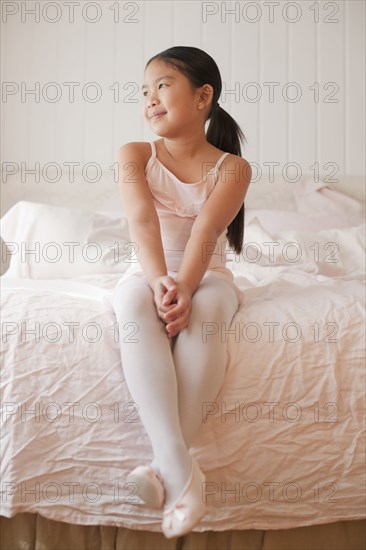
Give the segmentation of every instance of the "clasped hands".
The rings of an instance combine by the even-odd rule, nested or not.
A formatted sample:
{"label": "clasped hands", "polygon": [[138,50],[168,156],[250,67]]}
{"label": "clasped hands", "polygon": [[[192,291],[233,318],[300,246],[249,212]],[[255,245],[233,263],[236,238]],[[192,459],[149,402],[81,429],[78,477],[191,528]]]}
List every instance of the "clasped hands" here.
{"label": "clasped hands", "polygon": [[167,334],[169,338],[175,337],[180,331],[188,326],[191,308],[192,291],[185,283],[178,281],[167,275],[163,276],[157,277],[150,283],[154,293],[154,300],[159,317],[163,320],[166,325]]}

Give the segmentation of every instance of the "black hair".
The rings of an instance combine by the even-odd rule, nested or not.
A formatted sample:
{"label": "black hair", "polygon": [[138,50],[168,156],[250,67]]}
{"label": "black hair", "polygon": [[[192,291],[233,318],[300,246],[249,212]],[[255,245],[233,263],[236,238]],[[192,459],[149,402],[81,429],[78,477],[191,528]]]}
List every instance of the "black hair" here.
{"label": "black hair", "polygon": [[[206,138],[209,143],[222,150],[238,156],[242,156],[240,141],[247,141],[245,136],[238,124],[218,103],[222,88],[222,81],[218,66],[211,56],[199,48],[184,46],[175,46],[155,55],[147,61],[145,68],[154,60],[160,60],[180,71],[187,77],[194,89],[209,83],[213,88],[213,96],[210,110],[206,119],[210,121],[206,133]],[[228,228],[227,239],[231,248],[239,255],[242,251],[244,231],[244,222],[245,208],[244,201],[238,213]]]}

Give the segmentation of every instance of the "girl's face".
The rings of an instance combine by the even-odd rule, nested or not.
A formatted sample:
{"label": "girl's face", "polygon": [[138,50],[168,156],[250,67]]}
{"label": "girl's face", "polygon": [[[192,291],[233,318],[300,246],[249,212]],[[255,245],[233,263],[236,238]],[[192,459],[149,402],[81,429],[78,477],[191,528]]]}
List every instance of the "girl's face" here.
{"label": "girl's face", "polygon": [[171,66],[159,60],[154,60],[148,66],[145,72],[144,84],[142,88],[143,100],[142,112],[152,131],[157,135],[164,137],[171,137],[180,136],[186,133],[196,132],[198,127],[204,123],[204,110],[200,102],[200,89],[194,90],[186,76]]}

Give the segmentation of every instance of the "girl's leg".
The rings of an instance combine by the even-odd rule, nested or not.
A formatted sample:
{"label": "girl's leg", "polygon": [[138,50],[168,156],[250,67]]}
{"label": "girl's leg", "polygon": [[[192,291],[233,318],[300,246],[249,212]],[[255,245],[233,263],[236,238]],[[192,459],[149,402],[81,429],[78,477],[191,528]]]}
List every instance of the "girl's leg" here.
{"label": "girl's leg", "polygon": [[178,335],[175,344],[173,354],[178,384],[179,416],[183,434],[188,450],[202,423],[204,411],[204,404],[214,401],[220,391],[224,381],[228,361],[227,356],[227,340],[232,320],[239,307],[236,293],[228,283],[212,275],[203,281],[193,297],[194,303],[190,320],[189,326]]}
{"label": "girl's leg", "polygon": [[158,316],[153,298],[153,292],[145,277],[130,276],[117,288],[113,300],[113,305],[118,323],[122,366],[127,386],[134,401],[138,407],[139,415],[151,442],[157,466],[163,476],[166,492],[166,502],[168,506],[178,498],[189,477],[191,469],[191,458],[186,447],[179,419],[177,381],[172,352],[172,343],[166,334],[164,322]]}
{"label": "girl's leg", "polygon": [[[238,309],[239,305],[236,293],[227,282],[215,276],[207,276],[201,283],[192,298],[192,306],[189,326],[178,334],[174,341],[173,355],[178,384],[178,398],[180,423],[187,448],[189,448],[203,421],[203,408],[205,403],[214,401],[218,394],[223,384],[227,366],[227,345],[228,333],[233,318]],[[156,467],[157,463],[155,458],[151,466]]]}

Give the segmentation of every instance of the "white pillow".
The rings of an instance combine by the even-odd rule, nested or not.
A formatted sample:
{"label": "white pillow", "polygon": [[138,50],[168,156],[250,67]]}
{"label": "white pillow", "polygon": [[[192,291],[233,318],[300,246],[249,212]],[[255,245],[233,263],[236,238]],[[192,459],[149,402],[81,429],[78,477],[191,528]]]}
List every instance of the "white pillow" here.
{"label": "white pillow", "polygon": [[136,250],[137,246],[130,242],[127,219],[120,214],[95,212],[49,205],[26,201],[18,201],[4,216],[1,221],[2,249],[2,264],[10,260],[9,267],[3,276],[36,279],[70,278],[82,275],[109,273],[123,274],[131,263],[137,263]]}
{"label": "white pillow", "polygon": [[246,209],[245,214],[245,226],[253,223],[257,220],[264,229],[270,233],[276,233],[288,230],[295,230],[305,232],[316,232],[328,229],[349,227],[351,224],[348,220],[323,212],[312,214],[314,215],[287,211],[264,209]]}
{"label": "white pillow", "polygon": [[[314,182],[312,177],[308,176],[302,178],[299,182],[292,184],[291,190],[286,196],[283,192],[284,207],[279,209],[277,200],[272,208],[246,208],[245,217],[245,225],[247,226],[257,220],[264,229],[270,233],[277,233],[282,231],[293,230],[309,233],[323,231],[329,229],[344,228],[361,225],[365,218],[365,206],[364,201],[352,198],[333,189],[325,181]],[[292,208],[288,209],[292,201]],[[275,198],[272,192],[271,199]]]}
{"label": "white pillow", "polygon": [[329,229],[315,233],[292,230],[285,230],[277,233],[266,231],[255,219],[245,228],[245,243],[242,253],[230,265],[230,269],[242,270],[243,265],[257,265],[265,267],[276,267],[280,266],[295,269],[310,271],[319,275],[324,275],[330,277],[342,277],[350,275],[354,277],[364,275],[365,239],[365,224],[353,227]]}

